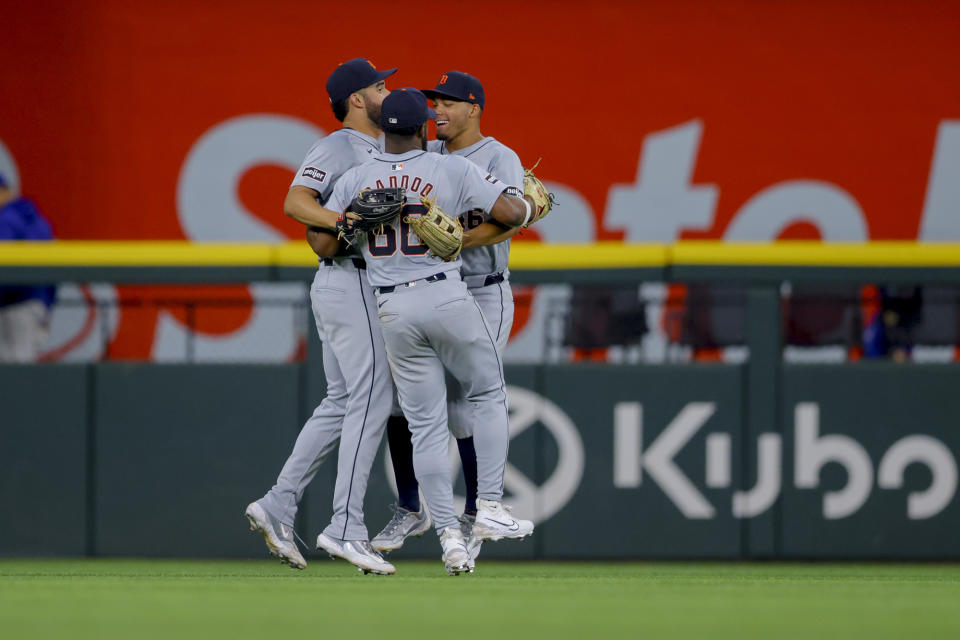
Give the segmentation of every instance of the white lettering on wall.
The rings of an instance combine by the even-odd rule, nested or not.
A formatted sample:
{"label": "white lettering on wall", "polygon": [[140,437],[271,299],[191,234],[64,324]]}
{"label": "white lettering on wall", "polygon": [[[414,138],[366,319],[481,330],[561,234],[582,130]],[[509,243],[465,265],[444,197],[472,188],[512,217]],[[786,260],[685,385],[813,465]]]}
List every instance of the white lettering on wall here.
{"label": "white lettering on wall", "polygon": [[[177,214],[187,239],[199,241],[279,242],[285,240],[283,235],[247,210],[239,199],[237,186],[244,173],[255,166],[272,165],[287,167],[293,172],[297,169],[310,145],[325,133],[314,125],[290,116],[267,114],[241,116],[217,124],[200,137],[187,155],[181,169],[177,191]],[[281,207],[283,194],[277,194],[277,218],[284,216]]]}
{"label": "white lettering on wall", "polygon": [[16,161],[13,155],[0,138],[0,174],[4,175],[8,184],[14,194],[20,194],[20,180],[18,168]]}
{"label": "white lettering on wall", "polygon": [[939,125],[928,182],[925,201],[918,236],[918,240],[932,242],[960,242],[960,120],[943,120]]}
{"label": "white lettering on wall", "polygon": [[903,437],[892,445],[880,462],[877,481],[879,487],[885,489],[898,489],[904,486],[904,469],[911,464],[923,464],[928,468],[932,476],[932,482],[925,491],[910,492],[907,501],[907,516],[913,520],[930,518],[944,509],[952,500],[957,488],[958,478],[956,463],[950,451],[940,440],[920,434]]}
{"label": "white lettering on wall", "polygon": [[798,403],[795,409],[795,484],[798,488],[811,489],[819,487],[820,471],[824,465],[831,462],[841,464],[847,473],[847,484],[840,490],[825,492],[823,512],[827,519],[845,518],[856,512],[865,502],[871,491],[873,475],[873,466],[865,448],[848,436],[836,434],[819,436],[819,405],[812,403]]}
{"label": "white lettering on wall", "polygon": [[631,185],[612,185],[609,192],[605,217],[605,225],[612,228],[621,227],[626,229],[626,242],[670,243],[676,240],[682,228],[708,228],[712,223],[719,192],[715,185],[702,185],[692,186],[691,182],[704,124],[698,119],[673,128],[649,134],[644,139],[635,183]]}
{"label": "white lettering on wall", "polygon": [[776,239],[780,232],[791,224],[799,222],[809,222],[818,228],[824,241],[839,242],[855,242],[866,241],[869,237],[865,217],[856,200],[844,190],[830,183],[816,180],[794,180],[775,184],[757,193],[737,212],[724,233],[724,240],[733,242],[740,241],[771,241]]}

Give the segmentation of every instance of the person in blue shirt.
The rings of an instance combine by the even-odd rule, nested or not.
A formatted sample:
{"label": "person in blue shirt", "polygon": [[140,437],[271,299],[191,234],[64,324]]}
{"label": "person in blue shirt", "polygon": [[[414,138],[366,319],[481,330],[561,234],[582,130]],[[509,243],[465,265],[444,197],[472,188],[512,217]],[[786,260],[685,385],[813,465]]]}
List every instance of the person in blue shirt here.
{"label": "person in blue shirt", "polygon": [[[55,300],[56,288],[52,285],[0,285],[0,363],[23,363],[36,361],[42,344],[48,335],[50,312]],[[50,224],[31,200],[17,195],[11,187],[4,175],[0,173],[0,241],[19,241],[52,240],[53,236]]]}

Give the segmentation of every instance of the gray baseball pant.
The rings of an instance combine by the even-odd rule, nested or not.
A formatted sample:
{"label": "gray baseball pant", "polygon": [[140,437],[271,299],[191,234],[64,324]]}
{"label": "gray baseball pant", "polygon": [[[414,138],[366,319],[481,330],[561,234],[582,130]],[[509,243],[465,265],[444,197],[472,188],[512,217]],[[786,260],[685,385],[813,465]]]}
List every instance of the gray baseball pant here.
{"label": "gray baseball pant", "polygon": [[363,503],[369,476],[394,400],[394,390],[376,312],[377,304],[363,268],[359,270],[350,258],[335,260],[333,265],[320,265],[311,288],[311,301],[318,331],[323,344],[323,360],[328,394],[305,424],[274,486],[262,499],[263,507],[284,523],[293,523],[302,494],[322,463],[340,440],[332,519],[323,532],[331,538],[346,540],[369,540],[364,520]]}
{"label": "gray baseball pant", "polygon": [[408,420],[412,437],[414,469],[438,533],[446,527],[457,526],[448,456],[449,437],[444,386],[445,367],[461,383],[468,406],[468,422],[476,425],[474,436],[478,468],[478,497],[500,501],[503,491],[503,478],[509,442],[508,415],[502,366],[494,338],[476,302],[456,272],[446,272],[447,279],[431,283],[416,281],[415,286],[399,287],[389,293],[378,293],[380,323],[401,406]]}
{"label": "gray baseball pant", "polygon": [[[482,285],[484,276],[467,276],[464,280],[468,285],[468,290],[477,302],[493,336],[502,362],[502,355],[509,339],[514,317],[514,301],[511,287],[508,280],[485,286],[471,286],[473,282]],[[474,435],[474,425],[469,422],[469,406],[466,400],[463,389],[455,377],[448,372],[446,378],[448,402],[448,416],[449,428],[454,437],[460,439]]]}

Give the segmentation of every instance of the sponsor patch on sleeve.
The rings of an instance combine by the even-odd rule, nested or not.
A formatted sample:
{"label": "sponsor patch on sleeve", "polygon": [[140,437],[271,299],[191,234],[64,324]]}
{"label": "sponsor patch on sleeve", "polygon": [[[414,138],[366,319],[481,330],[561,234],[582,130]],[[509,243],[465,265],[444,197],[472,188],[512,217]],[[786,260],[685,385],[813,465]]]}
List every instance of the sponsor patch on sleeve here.
{"label": "sponsor patch on sleeve", "polygon": [[303,171],[301,175],[304,177],[307,177],[322,183],[325,179],[328,174],[324,171],[317,168],[307,166]]}
{"label": "sponsor patch on sleeve", "polygon": [[504,193],[510,196],[517,197],[523,197],[523,192],[516,187],[510,186],[504,190]]}

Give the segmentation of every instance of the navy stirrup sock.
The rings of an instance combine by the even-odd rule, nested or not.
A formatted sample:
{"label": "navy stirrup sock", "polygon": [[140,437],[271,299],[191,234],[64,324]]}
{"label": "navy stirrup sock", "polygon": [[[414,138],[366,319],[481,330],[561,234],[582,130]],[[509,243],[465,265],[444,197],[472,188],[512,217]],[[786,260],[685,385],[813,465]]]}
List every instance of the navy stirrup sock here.
{"label": "navy stirrup sock", "polygon": [[398,505],[403,508],[415,512],[420,512],[419,486],[414,472],[412,440],[406,418],[402,416],[391,416],[387,422],[387,432],[391,458],[393,464],[398,494]]}
{"label": "navy stirrup sock", "polygon": [[473,436],[457,440],[457,444],[459,451],[463,470],[466,489],[466,499],[464,512],[469,515],[476,515],[477,508],[476,505],[478,489],[478,473],[476,453],[474,446],[474,441]]}

